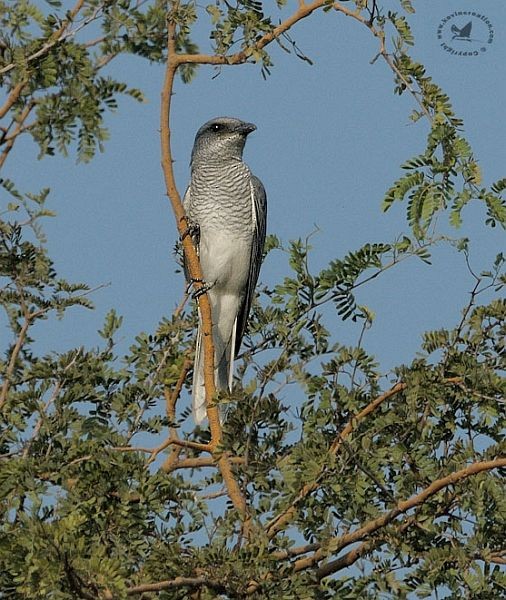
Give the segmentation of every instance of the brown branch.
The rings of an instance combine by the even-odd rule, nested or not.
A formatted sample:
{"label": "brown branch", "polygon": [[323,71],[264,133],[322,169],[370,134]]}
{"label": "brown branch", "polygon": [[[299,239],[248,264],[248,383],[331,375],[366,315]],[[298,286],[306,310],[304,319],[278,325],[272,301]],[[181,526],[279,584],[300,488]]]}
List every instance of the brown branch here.
{"label": "brown branch", "polygon": [[[168,19],[168,55],[164,81],[161,97],[161,141],[162,167],[168,196],[171,202],[178,230],[182,239],[182,243],[188,270],[191,278],[196,281],[195,286],[197,290],[202,290],[204,285],[201,269],[197,253],[190,236],[184,235],[189,227],[175,181],[171,147],[170,114],[172,93],[175,75],[181,63],[176,52],[176,23],[170,13]],[[218,407],[212,401],[216,393],[214,378],[214,346],[212,336],[212,319],[210,302],[207,293],[202,293],[198,298],[204,354],[204,381],[207,404],[207,413],[211,435],[210,449],[215,454],[221,443],[222,433]],[[234,477],[227,453],[222,453],[217,457],[217,462],[232,503],[244,519],[245,527],[249,522],[249,518],[246,513],[246,501]],[[172,7],[177,9],[177,2],[173,2]]]}
{"label": "brown branch", "polygon": [[[336,437],[329,449],[328,454],[334,456],[338,453],[342,445],[357,426],[359,422],[373,412],[384,402],[390,398],[406,389],[407,384],[399,382],[389,390],[372,401],[356,415],[350,419],[343,429]],[[271,538],[293,518],[296,512],[296,507],[301,501],[318,488],[322,476],[326,467],[325,463],[320,470],[314,481],[305,484],[290,506],[282,513],[269,522],[267,526],[267,535]],[[462,379],[459,377],[445,379],[445,384],[460,384]]]}
{"label": "brown branch", "polygon": [[20,330],[16,343],[13,349],[5,375],[0,395],[0,411],[6,402],[11,383],[11,379],[14,371],[17,359],[25,341],[27,332],[32,322],[31,315],[27,315]]}
{"label": "brown branch", "polygon": [[214,449],[210,444],[206,444],[189,441],[190,440],[171,439],[169,444],[173,444],[177,446],[181,446],[183,448],[191,448],[198,451],[202,452],[206,452],[213,453]]}
{"label": "brown branch", "polygon": [[[373,520],[353,532],[332,538],[323,549],[318,543],[310,544],[270,554],[275,560],[283,560],[306,553],[316,547],[316,551],[310,556],[299,559],[292,564],[294,573],[313,567],[328,556],[328,549],[330,545],[333,554],[354,543],[363,542],[344,555],[319,567],[315,572],[317,578],[322,579],[335,573],[355,563],[361,557],[384,543],[384,539],[363,539],[392,522],[398,516],[426,502],[429,498],[448,486],[453,485],[473,475],[494,469],[506,467],[506,458],[502,457],[493,460],[474,463],[445,477],[436,480],[421,492],[407,500],[399,502],[396,508]],[[485,559],[481,554],[478,558],[501,564],[506,564],[504,552],[498,551],[491,554]],[[410,527],[417,524],[416,515],[412,515],[398,525],[397,533],[402,533]],[[252,581],[245,592],[250,596],[261,588],[262,582]],[[271,578],[272,574],[266,574],[265,579]]]}
{"label": "brown branch", "polygon": [[[385,543],[385,539],[377,538],[362,543],[342,556],[319,567],[315,574],[318,579],[322,579],[352,565],[360,558],[371,551],[379,548]],[[396,535],[402,535],[409,527],[418,525],[416,513],[403,521],[396,529]],[[438,511],[434,516],[434,518],[442,512]],[[446,510],[446,505],[443,510]]]}
{"label": "brown branch", "polygon": [[0,119],[4,117],[13,105],[19,98],[27,82],[24,80],[22,80],[12,89],[7,98],[4,104],[0,109]]}
{"label": "brown branch", "polygon": [[[166,414],[169,421],[169,438],[176,439],[179,437],[177,429],[174,425],[176,421],[176,404],[184,384],[188,372],[191,366],[192,362],[188,357],[184,359],[178,379],[172,392],[166,386],[164,389],[164,395],[166,403]],[[172,464],[176,461],[181,451],[181,447],[174,446],[161,467],[162,470],[167,472]],[[149,458],[148,464],[152,462],[157,457],[158,451]]]}
{"label": "brown branch", "polygon": [[[331,542],[333,553],[337,553],[344,548],[359,541],[388,524],[402,514],[424,503],[431,497],[448,486],[453,485],[475,474],[506,466],[506,458],[498,458],[493,460],[474,463],[445,477],[436,480],[421,492],[407,500],[399,502],[394,509],[372,520],[353,532],[334,538]],[[294,563],[294,572],[298,572],[313,566],[326,557],[327,550],[320,549],[311,556],[301,559]]]}
{"label": "brown branch", "polygon": [[488,562],[493,562],[491,563],[506,565],[506,551],[502,550],[504,551],[496,552],[492,553],[486,556],[481,556],[480,558],[485,561]]}
{"label": "brown branch", "polygon": [[[162,471],[171,472],[176,470],[189,468],[190,469],[210,467],[218,467],[216,460],[211,457],[191,457],[173,461],[170,465],[163,464]],[[241,457],[229,457],[228,459],[231,464],[244,464],[245,459]]]}
{"label": "brown branch", "polygon": [[166,414],[171,424],[171,434],[174,438],[178,432],[173,426],[176,420],[176,404],[187,376],[187,374],[192,365],[192,361],[190,358],[186,357],[183,362],[180,374],[173,390],[170,393],[167,387],[164,390],[164,395],[166,402]]}
{"label": "brown branch", "polygon": [[28,129],[30,127],[34,125],[23,126],[29,115],[36,103],[33,99],[24,107],[17,121],[16,129],[10,134],[5,137],[4,142],[5,146],[0,156],[0,169],[2,168],[18,136]]}
{"label": "brown branch", "polygon": [[317,542],[313,543],[309,543],[301,546],[289,548],[290,549],[280,551],[272,552],[270,555],[273,559],[278,560],[284,560],[290,558],[296,557],[309,552],[314,552],[320,548],[321,544]]}
{"label": "brown branch", "polygon": [[[162,167],[168,196],[171,202],[182,244],[190,277],[194,280],[196,289],[200,291],[204,287],[202,274],[196,250],[190,236],[184,235],[188,228],[188,223],[176,184],[172,166],[171,135],[169,120],[171,107],[171,100],[175,74],[180,64],[177,57],[175,41],[176,31],[176,23],[169,17],[168,30],[168,56],[164,82],[161,97],[161,139]],[[206,397],[208,402],[207,411],[211,434],[211,443],[216,449],[221,442],[221,428],[218,407],[210,403],[216,392],[214,378],[214,346],[212,338],[212,322],[210,302],[207,293],[202,293],[198,299],[201,321],[204,355],[204,378]]]}
{"label": "brown branch", "polygon": [[169,438],[159,446],[155,448],[140,447],[134,446],[124,446],[110,447],[108,449],[120,452],[142,452],[152,454],[160,451],[171,445],[175,445],[184,448],[190,448],[202,452],[207,452],[212,453],[213,449],[209,444],[205,444],[194,442],[187,440],[182,440],[178,438]]}
{"label": "brown branch", "polygon": [[329,562],[318,568],[315,574],[319,580],[350,566],[369,551],[377,547],[381,543],[364,542],[357,547],[351,550],[341,557],[335,560]]}
{"label": "brown branch", "polygon": [[253,45],[231,55],[183,54],[179,54],[176,59],[177,64],[198,64],[221,65],[236,65],[245,63],[251,56],[256,51],[260,50],[279,37],[299,21],[307,17],[317,10],[321,8],[326,4],[326,0],[318,0],[308,4],[299,1],[299,7],[293,14],[271,31],[265,34]]}
{"label": "brown branch", "polygon": [[151,583],[143,584],[131,587],[126,590],[127,595],[131,596],[148,592],[157,592],[170,589],[176,589],[184,587],[195,588],[207,587],[221,593],[225,592],[225,587],[220,583],[205,577],[176,577],[175,579]]}
{"label": "brown branch", "polygon": [[[406,383],[398,383],[389,390],[375,399],[349,421],[338,435],[328,450],[328,455],[336,455],[345,439],[350,435],[359,422],[375,410],[385,401],[406,388]],[[296,512],[296,507],[301,501],[318,488],[322,476],[326,467],[324,463],[314,481],[305,484],[289,507],[268,523],[266,531],[269,538],[274,537],[276,533],[292,520]]]}

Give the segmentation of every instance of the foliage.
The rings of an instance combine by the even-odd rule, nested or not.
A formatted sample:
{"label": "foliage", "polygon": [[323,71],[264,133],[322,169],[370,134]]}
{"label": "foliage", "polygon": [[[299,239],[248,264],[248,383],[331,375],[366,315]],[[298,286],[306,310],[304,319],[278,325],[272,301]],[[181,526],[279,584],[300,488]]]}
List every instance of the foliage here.
{"label": "foliage", "polygon": [[[504,594],[504,495],[503,490],[506,303],[500,295],[506,281],[501,253],[490,270],[474,276],[475,284],[458,325],[425,333],[420,355],[386,374],[363,341],[376,316],[372,308],[357,303],[356,290],[413,256],[430,263],[430,250],[441,238],[435,234],[436,216],[448,210],[451,224],[459,226],[464,206],[474,198],[486,203],[488,224],[505,226],[504,179],[485,189],[477,163],[448,98],[407,52],[414,43],[408,20],[415,3],[403,0],[384,13],[375,2],[361,1],[342,3],[320,2],[318,8],[350,16],[380,41],[379,54],[393,70],[396,93],[411,93],[418,105],[411,118],[430,122],[425,151],[401,165],[406,172],[385,194],[383,209],[407,197],[407,220],[411,234],[383,243],[367,243],[315,272],[309,267],[310,239],[292,241],[286,249],[272,236],[265,250],[286,252],[291,272],[276,287],[262,289],[252,315],[234,391],[216,399],[227,409],[222,438],[216,450],[207,429],[192,429],[188,412],[178,410],[178,396],[187,393],[196,311],[177,311],[151,334],[139,333],[125,356],[117,357],[116,340],[122,319],[112,310],[107,317],[96,348],[77,347],[62,353],[41,353],[36,341],[49,317],[64,315],[71,306],[91,307],[89,286],[60,279],[46,249],[41,220],[54,214],[45,207],[49,190],[23,194],[9,178],[0,180],[7,201],[0,220],[0,299],[11,332],[0,361],[0,596],[8,598],[189,598],[325,598],[428,597],[437,591],[449,598],[495,598]],[[71,150],[87,161],[106,138],[104,108],[115,109],[119,93],[142,99],[142,94],[102,72],[122,52],[163,63],[167,57],[167,28],[175,27],[175,50],[186,57],[177,67],[184,81],[192,79],[197,65],[258,62],[265,76],[272,64],[267,48],[280,14],[290,26],[312,14],[303,3],[295,14],[283,1],[267,15],[267,4],[251,0],[217,1],[202,9],[194,2],[78,1],[71,11],[52,0],[44,8],[24,0],[1,4],[0,75],[6,101],[1,109],[0,169],[20,135],[31,135],[44,155]],[[211,53],[192,63],[188,56],[197,54],[193,25],[204,18],[209,25]],[[336,323],[348,318],[357,323],[358,343],[347,347],[335,339]],[[385,51],[386,33],[395,35],[392,52]],[[462,240],[457,246],[467,259],[468,247]],[[289,37],[295,55],[307,60]],[[247,508],[238,510],[237,495]]]}

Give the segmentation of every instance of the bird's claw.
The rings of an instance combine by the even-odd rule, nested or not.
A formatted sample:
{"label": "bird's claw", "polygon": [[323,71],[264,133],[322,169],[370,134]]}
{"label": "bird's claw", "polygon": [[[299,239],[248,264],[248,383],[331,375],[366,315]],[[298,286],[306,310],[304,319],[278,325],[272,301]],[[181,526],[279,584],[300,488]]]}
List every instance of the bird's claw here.
{"label": "bird's claw", "polygon": [[200,288],[193,291],[191,295],[194,300],[197,300],[201,296],[209,291],[213,286],[213,284],[208,284],[205,280],[198,278],[192,278],[189,282],[187,288],[187,294],[192,286],[196,283],[202,284]]}
{"label": "bird's claw", "polygon": [[180,235],[180,241],[183,242],[186,237],[189,236],[193,237],[198,236],[200,232],[200,228],[198,224],[193,223],[188,225],[184,232]]}
{"label": "bird's claw", "polygon": [[192,297],[195,301],[196,300],[200,297],[206,293],[213,287],[212,284],[209,284],[200,280],[201,283],[203,283],[202,287],[196,290],[192,293]]}

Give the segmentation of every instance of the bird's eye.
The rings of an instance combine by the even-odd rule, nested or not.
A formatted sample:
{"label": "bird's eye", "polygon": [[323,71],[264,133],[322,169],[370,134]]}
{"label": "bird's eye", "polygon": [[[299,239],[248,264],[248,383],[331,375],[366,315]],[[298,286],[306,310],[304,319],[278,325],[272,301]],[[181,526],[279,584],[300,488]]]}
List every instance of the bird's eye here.
{"label": "bird's eye", "polygon": [[223,125],[221,124],[216,123],[211,126],[212,131],[216,131],[214,132],[221,131],[223,129]]}

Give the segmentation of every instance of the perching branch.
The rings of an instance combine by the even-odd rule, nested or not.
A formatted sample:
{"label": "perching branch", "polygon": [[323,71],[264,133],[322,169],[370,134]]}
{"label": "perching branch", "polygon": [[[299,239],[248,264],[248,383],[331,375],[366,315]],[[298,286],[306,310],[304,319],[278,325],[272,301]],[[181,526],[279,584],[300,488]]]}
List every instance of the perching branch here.
{"label": "perching branch", "polygon": [[[202,274],[196,250],[190,237],[185,235],[188,228],[188,223],[176,184],[172,166],[171,135],[169,122],[174,78],[180,63],[177,58],[175,38],[176,34],[176,24],[169,14],[168,31],[168,55],[165,76],[161,98],[161,137],[162,167],[167,190],[167,194],[171,202],[182,244],[190,277],[194,280],[196,289],[200,290],[204,287]],[[204,357],[204,377],[206,396],[208,403],[207,411],[211,433],[212,444],[216,449],[221,441],[221,428],[217,406],[211,405],[211,400],[216,394],[214,379],[214,347],[212,339],[212,322],[210,302],[207,294],[203,293],[198,297],[199,308],[202,321],[202,326]]]}
{"label": "perching branch", "polygon": [[[168,18],[168,55],[165,76],[161,98],[161,136],[162,166],[168,195],[170,199],[176,220],[176,224],[181,238],[187,266],[190,276],[195,282],[196,290],[203,289],[203,277],[197,253],[190,237],[186,235],[188,223],[175,181],[170,140],[170,118],[171,100],[175,74],[182,63],[178,58],[176,51],[176,23],[169,13]],[[213,454],[218,450],[221,442],[222,434],[218,407],[211,402],[216,393],[214,378],[214,346],[212,336],[212,319],[210,302],[207,293],[202,293],[198,299],[201,321],[204,356],[204,380],[207,404],[207,413],[211,434],[211,441],[209,445]],[[247,514],[246,501],[233,474],[231,465],[229,461],[228,453],[223,452],[216,455],[219,468],[231,500],[234,506],[244,519],[244,528],[245,534],[249,529],[250,520]],[[175,9],[178,3],[173,3]]]}

